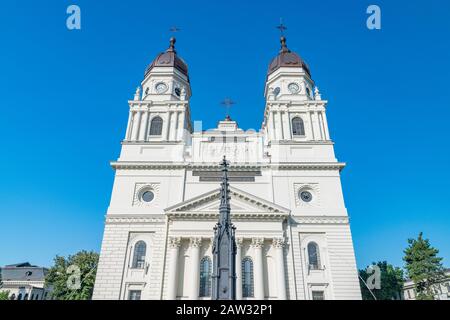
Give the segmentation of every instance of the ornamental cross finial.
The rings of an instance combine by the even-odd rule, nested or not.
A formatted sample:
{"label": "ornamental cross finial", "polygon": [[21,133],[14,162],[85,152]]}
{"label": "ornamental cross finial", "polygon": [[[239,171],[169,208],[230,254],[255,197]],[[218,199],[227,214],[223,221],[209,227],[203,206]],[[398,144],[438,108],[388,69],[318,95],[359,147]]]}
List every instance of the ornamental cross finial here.
{"label": "ornamental cross finial", "polygon": [[288,29],[287,28],[283,23],[282,18],[280,18],[280,24],[275,28],[279,29],[281,36],[284,36],[284,31]]}
{"label": "ornamental cross finial", "polygon": [[229,112],[231,107],[237,103],[233,101],[233,100],[229,98],[225,98],[221,103],[226,109],[226,120],[231,121],[230,112]]}

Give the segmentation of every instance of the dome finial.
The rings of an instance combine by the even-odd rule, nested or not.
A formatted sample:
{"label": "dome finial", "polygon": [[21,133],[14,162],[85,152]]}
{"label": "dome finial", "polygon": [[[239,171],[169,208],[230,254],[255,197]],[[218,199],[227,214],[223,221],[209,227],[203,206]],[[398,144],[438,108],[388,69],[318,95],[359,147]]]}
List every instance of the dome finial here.
{"label": "dome finial", "polygon": [[288,50],[286,43],[286,38],[285,36],[281,36],[280,41],[281,45],[281,49],[280,52],[289,52],[289,48]]}
{"label": "dome finial", "polygon": [[168,49],[167,48],[167,52],[175,52],[175,47],[176,39],[175,37],[171,37],[170,40],[170,45]]}

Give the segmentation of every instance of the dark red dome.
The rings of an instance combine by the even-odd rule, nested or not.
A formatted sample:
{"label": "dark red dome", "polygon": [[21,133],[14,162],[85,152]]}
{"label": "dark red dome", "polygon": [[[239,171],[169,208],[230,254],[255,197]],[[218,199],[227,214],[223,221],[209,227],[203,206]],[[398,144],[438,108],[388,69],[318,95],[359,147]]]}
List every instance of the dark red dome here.
{"label": "dark red dome", "polygon": [[159,54],[147,68],[145,72],[145,76],[155,67],[173,67],[175,68],[188,77],[188,68],[186,63],[177,55],[174,47],[176,40],[175,38],[170,38],[170,47],[166,51]]}
{"label": "dark red dome", "polygon": [[273,59],[269,65],[268,74],[267,72],[268,77],[271,73],[282,67],[300,67],[304,69],[307,74],[311,77],[310,71],[308,66],[298,54],[289,50],[286,45],[286,38],[281,36],[281,49],[279,54]]}

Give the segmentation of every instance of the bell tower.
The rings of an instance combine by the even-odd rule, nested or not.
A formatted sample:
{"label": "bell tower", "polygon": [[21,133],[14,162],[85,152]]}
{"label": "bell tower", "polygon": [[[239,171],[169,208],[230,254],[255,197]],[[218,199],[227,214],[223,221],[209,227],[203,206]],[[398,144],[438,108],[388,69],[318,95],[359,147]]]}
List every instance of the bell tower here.
{"label": "bell tower", "polygon": [[186,141],[186,132],[191,132],[191,126],[189,102],[191,95],[191,90],[187,64],[177,54],[175,47],[176,39],[172,36],[168,49],[157,56],[147,68],[140,86],[136,90],[133,100],[129,101],[130,111],[128,124],[126,133],[125,142],[137,143],[138,142],[168,142],[173,143]]}
{"label": "bell tower", "polygon": [[[321,99],[321,95],[312,78],[309,67],[299,55],[288,48],[285,37],[281,36],[280,40],[281,46],[279,53],[271,62],[268,69],[264,93],[266,101],[264,117],[262,128],[266,136],[266,144],[273,160],[278,161],[289,158],[288,154],[293,152],[302,157],[307,154],[297,151],[302,148],[291,146],[305,144],[310,146],[317,145],[331,144],[326,115],[326,107],[327,101]],[[324,156],[329,160],[334,160],[334,153],[331,149],[331,154]]]}

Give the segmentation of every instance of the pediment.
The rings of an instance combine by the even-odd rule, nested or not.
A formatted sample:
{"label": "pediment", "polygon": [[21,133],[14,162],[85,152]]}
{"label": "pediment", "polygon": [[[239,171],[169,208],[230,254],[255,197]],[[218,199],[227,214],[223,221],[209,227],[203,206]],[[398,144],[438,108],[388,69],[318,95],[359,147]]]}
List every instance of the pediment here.
{"label": "pediment", "polygon": [[[258,197],[233,187],[230,187],[230,204],[232,216],[259,217],[284,217],[288,215],[290,211],[287,209],[271,202]],[[220,188],[214,190],[188,200],[165,209],[166,214],[170,216],[207,216],[214,217],[218,215],[220,203]]]}

